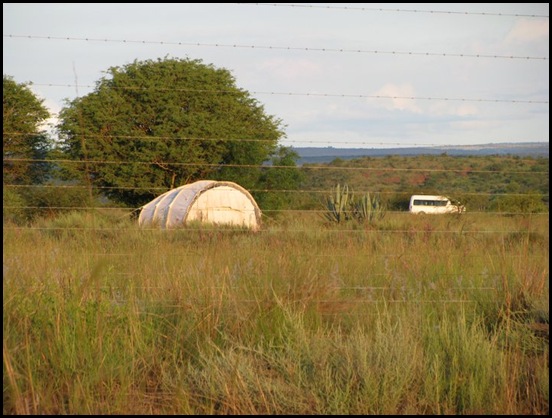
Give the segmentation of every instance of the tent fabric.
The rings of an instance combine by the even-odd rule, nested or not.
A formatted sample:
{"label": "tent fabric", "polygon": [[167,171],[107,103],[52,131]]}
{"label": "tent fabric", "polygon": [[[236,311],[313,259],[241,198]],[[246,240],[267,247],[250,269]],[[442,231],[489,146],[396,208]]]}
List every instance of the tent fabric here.
{"label": "tent fabric", "polygon": [[192,221],[199,221],[204,223],[232,225],[246,227],[257,231],[261,224],[261,212],[253,197],[247,190],[235,183],[227,181],[202,180],[170,190],[156,198],[142,207],[138,221],[140,226],[157,226],[164,229],[181,227]]}

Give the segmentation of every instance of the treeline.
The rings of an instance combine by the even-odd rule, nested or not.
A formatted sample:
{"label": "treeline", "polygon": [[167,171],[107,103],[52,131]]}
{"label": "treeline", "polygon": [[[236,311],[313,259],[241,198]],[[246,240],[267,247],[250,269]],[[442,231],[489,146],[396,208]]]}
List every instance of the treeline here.
{"label": "treeline", "polygon": [[[305,190],[331,190],[338,184],[347,186],[358,193],[379,193],[391,210],[407,210],[409,198],[413,194],[434,194],[445,195],[466,205],[470,211],[531,212],[548,212],[549,202],[549,157],[524,157],[508,155],[476,156],[450,156],[445,153],[438,155],[367,157],[351,160],[336,159],[329,164],[304,164],[305,180],[302,186]],[[308,199],[304,199],[302,203],[308,206],[313,199],[312,194]]]}

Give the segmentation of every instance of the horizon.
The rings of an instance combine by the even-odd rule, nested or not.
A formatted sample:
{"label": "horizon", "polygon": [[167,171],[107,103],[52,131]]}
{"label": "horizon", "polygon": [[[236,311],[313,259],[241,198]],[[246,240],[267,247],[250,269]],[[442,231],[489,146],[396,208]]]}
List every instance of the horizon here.
{"label": "horizon", "polygon": [[416,148],[437,148],[441,149],[445,148],[458,149],[464,149],[502,147],[518,147],[549,146],[549,142],[543,141],[537,141],[533,142],[503,142],[491,143],[471,144],[461,145],[463,144],[449,145],[415,145],[399,147],[376,148],[372,147],[344,147],[328,146],[324,147],[310,146],[291,146],[294,148],[306,148],[329,149],[352,149],[350,150],[359,149],[379,150],[392,149],[399,149],[403,148],[407,149]]}

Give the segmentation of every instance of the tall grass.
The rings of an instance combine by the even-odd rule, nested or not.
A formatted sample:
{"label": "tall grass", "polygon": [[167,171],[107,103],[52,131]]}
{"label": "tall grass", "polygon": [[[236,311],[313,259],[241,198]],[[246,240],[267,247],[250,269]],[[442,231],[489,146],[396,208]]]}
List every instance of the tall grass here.
{"label": "tall grass", "polygon": [[3,224],[3,302],[4,414],[100,414],[548,414],[548,323],[549,237],[547,216],[513,217],[479,214],[460,216],[415,217],[408,214],[390,214],[376,226],[329,225],[318,219],[283,218],[268,221],[258,234],[231,228],[198,227],[175,231],[141,230],[121,217],[97,214],[93,217],[72,213],[22,229]]}

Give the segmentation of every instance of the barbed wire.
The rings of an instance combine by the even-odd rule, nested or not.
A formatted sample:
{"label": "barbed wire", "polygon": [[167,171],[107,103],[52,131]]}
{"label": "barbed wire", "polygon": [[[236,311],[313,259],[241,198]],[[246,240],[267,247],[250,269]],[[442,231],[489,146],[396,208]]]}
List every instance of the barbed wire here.
{"label": "barbed wire", "polygon": [[[327,229],[321,228],[317,229],[311,228],[285,228],[272,227],[264,229],[260,229],[252,233],[255,234],[265,234],[286,232],[295,233],[318,233],[331,234],[350,233],[376,235],[382,234],[451,234],[465,236],[471,234],[510,234],[514,233],[523,234],[529,234],[532,232],[525,229],[521,230],[469,230],[465,229],[459,230],[438,230],[434,229],[430,230],[420,229],[365,229],[351,228]],[[30,230],[95,231],[157,231],[163,233],[167,231],[177,232],[182,231],[188,232],[193,231],[197,232],[235,233],[235,229],[230,228],[210,229],[206,228],[185,226],[177,228],[171,228],[165,229],[141,226],[136,228],[132,227],[70,227],[66,226],[62,227],[50,226],[46,227],[34,226],[24,226],[4,225],[3,230]]]}
{"label": "barbed wire", "polygon": [[265,50],[316,52],[347,53],[358,53],[380,55],[399,55],[416,56],[439,57],[478,58],[503,59],[534,60],[540,60],[545,61],[549,59],[548,57],[521,56],[507,55],[478,54],[456,53],[400,51],[370,50],[361,49],[329,48],[301,47],[283,46],[246,45],[238,44],[187,42],[158,41],[136,40],[132,40],[101,38],[88,38],[47,36],[25,35],[3,34],[4,38],[19,39],[30,39],[72,41],[97,42],[110,43],[168,45],[175,46],[221,47],[224,48],[233,48]]}
{"label": "barbed wire", "polygon": [[[439,53],[427,52],[367,50],[361,49],[326,48],[207,43],[106,39],[7,35],[3,38],[18,38],[46,40],[165,45],[257,49],[336,53],[356,53],[382,55],[507,59],[547,61],[548,57],[517,56],[476,54]],[[316,97],[330,97],[376,99],[394,99],[501,103],[548,104],[548,101],[530,100],[477,99],[463,98],[399,96],[349,94],[251,91],[250,94]],[[490,231],[470,230],[455,231],[441,230],[430,231],[406,229],[400,230],[362,230],[345,228],[336,230],[281,228],[272,228],[258,232],[289,232],[310,233],[314,232],[383,234],[390,233],[425,234],[429,233],[450,234],[530,234],[529,230],[494,230]],[[341,299],[330,299],[294,298],[290,302],[329,303],[327,304],[356,303],[477,303],[479,301],[457,298],[429,298],[417,299],[408,293],[403,299],[380,300],[367,298]],[[269,4],[252,4],[258,6],[299,7],[388,12],[466,14],[522,17],[548,17],[548,16],[475,12],[457,12],[398,9],[368,8],[363,7]],[[330,169],[342,169],[388,171],[460,172],[489,173],[547,174],[549,172],[476,170],[371,168],[367,167],[326,167]],[[5,225],[4,230],[81,230],[106,231],[137,230],[129,228],[81,227],[16,227]],[[84,161],[64,160],[4,159],[5,162],[53,162],[119,164],[157,164],[144,161],[133,162],[127,161]],[[405,289],[389,287],[363,286],[332,287],[332,290],[393,291],[398,292]],[[233,167],[299,169],[297,166],[222,164],[206,164],[211,167]],[[191,308],[188,303],[174,303],[173,299],[158,300],[166,308]],[[20,206],[4,206],[4,208],[32,209],[37,208],[47,209],[74,208],[62,207]],[[166,89],[171,90],[219,94],[226,91],[218,90]],[[78,84],[34,84],[38,86],[79,88]],[[449,288],[448,289],[472,290],[499,291],[495,287]],[[279,190],[284,193],[329,193],[325,190],[309,190],[303,191]],[[228,303],[259,303],[259,299],[235,299]],[[94,187],[98,189],[158,189],[162,188],[108,187]],[[316,253],[313,257],[349,256],[349,254],[333,254]],[[174,231],[211,231],[207,229],[184,227]],[[508,257],[538,257],[531,254],[508,254]],[[166,137],[128,137],[128,139],[163,139]],[[264,212],[296,212],[304,210],[268,210]],[[161,286],[135,286],[136,288],[165,289]],[[406,254],[376,254],[383,257],[387,256],[402,257]],[[190,138],[188,139],[217,141],[221,138]],[[205,164],[183,163],[173,163],[177,165],[196,166]],[[321,315],[337,315],[343,312],[320,312]],[[35,185],[3,185],[9,187],[35,187]],[[160,232],[158,228],[140,228],[140,230]],[[461,255],[466,258],[475,257],[488,257],[488,255]],[[359,144],[389,145],[385,143],[359,142]],[[102,208],[101,209],[137,210],[134,208]],[[442,277],[459,275],[456,273],[442,273]],[[117,289],[117,286],[102,286],[103,289]],[[373,274],[374,278],[384,276],[388,273]],[[152,314],[146,309],[139,309],[143,314]],[[305,143],[330,143],[311,141],[297,141]],[[234,232],[231,230],[219,229],[215,232]],[[276,192],[273,190],[254,190],[261,192]],[[63,185],[58,187],[89,187]],[[523,194],[505,193],[502,195],[525,195]],[[260,141],[258,140],[236,139],[246,141]],[[105,252],[104,256],[116,254]],[[548,217],[548,213],[530,215],[544,215]],[[126,276],[132,273],[119,273]],[[125,257],[130,254],[118,254]],[[83,210],[91,208],[78,207]],[[83,85],[82,87],[95,87]]]}
{"label": "barbed wire", "polygon": [[[315,304],[319,303],[330,304],[344,304],[351,305],[361,303],[371,304],[374,303],[440,303],[481,303],[477,300],[459,299],[413,299],[404,297],[404,299],[373,299],[347,298],[331,300],[325,299],[314,299],[310,297],[304,298],[295,298],[289,299],[282,303],[273,299],[269,300],[263,299],[234,299],[223,305],[217,305],[216,310],[227,311],[235,309],[233,305],[237,303],[251,303],[255,304],[264,303],[272,303],[281,305],[285,305],[293,303],[302,303]],[[135,298],[126,302],[123,300],[112,300],[113,305],[123,305],[126,303],[157,303],[162,304],[161,308],[167,308],[190,309],[195,306],[197,307],[197,303],[194,299],[187,303],[174,303],[174,300],[167,299],[163,300],[158,299],[150,300],[139,300]],[[154,315],[162,318],[163,313],[149,311],[143,307],[134,311],[144,315]],[[318,312],[317,315],[326,316],[343,315],[345,312]],[[101,315],[108,318],[116,315],[116,314],[106,312]],[[155,391],[157,395],[175,393],[169,392]],[[154,310],[159,307],[155,305],[151,307]],[[382,315],[378,312],[374,312],[373,315]],[[208,307],[213,308],[213,306]]]}
{"label": "barbed wire", "polygon": [[358,6],[311,5],[307,4],[293,4],[271,3],[234,3],[240,5],[263,6],[285,7],[292,8],[323,9],[332,10],[362,11],[377,12],[411,13],[422,14],[438,14],[461,15],[467,16],[470,15],[491,16],[508,17],[546,18],[550,17],[547,15],[512,13],[490,12],[456,11],[434,10],[413,9],[391,8],[382,8]]}
{"label": "barbed wire", "polygon": [[[466,98],[440,97],[404,96],[357,94],[314,93],[306,92],[282,92],[260,91],[248,91],[249,94],[256,95],[304,96],[305,97],[321,97],[350,98],[404,100],[444,101],[474,102],[483,103],[512,103],[535,104],[549,104],[549,100],[526,100],[504,99]],[[203,89],[177,88],[148,88],[136,86],[109,86],[115,90],[148,91],[192,92],[197,93],[226,94],[243,94],[243,91]],[[88,88],[94,88],[97,86],[91,85],[59,84],[46,83],[31,83],[31,85],[45,87]]]}
{"label": "barbed wire", "polygon": [[[123,139],[145,141],[156,141],[161,140],[184,141],[244,142],[257,143],[273,143],[276,141],[272,139],[247,138],[243,137],[234,138],[228,137],[214,137],[182,136],[174,136],[152,135],[142,136],[138,135],[102,134],[87,133],[85,138],[118,139]],[[422,147],[431,147],[440,152],[445,152],[458,149],[485,148],[491,147],[496,144],[491,143],[487,147],[486,144],[472,145],[461,145],[457,146],[432,143],[420,143],[386,142],[355,141],[339,141],[339,145],[376,145],[389,147],[392,146],[397,146],[401,148]],[[332,144],[336,141],[326,140],[295,140],[285,138],[286,143]],[[35,133],[21,132],[13,132],[2,132],[6,136],[35,136]],[[550,143],[542,141],[543,142],[518,142],[517,144],[524,146],[531,147],[535,144],[542,146]],[[367,152],[381,151],[386,149],[373,148],[364,150]],[[503,142],[498,142],[498,144],[510,144]],[[370,157],[370,155],[366,155],[363,157]],[[363,158],[360,154],[358,157]]]}
{"label": "barbed wire", "polygon": [[[344,253],[335,252],[329,253],[322,253],[324,252],[314,253],[309,250],[302,251],[296,250],[294,254],[306,257],[317,258],[330,258],[335,257],[340,258],[342,257],[346,258],[351,256],[350,252]],[[412,257],[413,258],[419,257],[419,254],[415,252],[405,253],[407,252],[398,252],[396,253],[371,254],[371,257],[389,259],[394,258],[403,259]],[[93,253],[87,252],[85,256],[90,256],[103,258],[110,257],[131,257],[137,255],[134,253],[115,253],[111,252],[101,253]],[[204,253],[199,251],[188,251],[175,253],[177,252],[164,253],[164,258],[180,258],[184,256],[195,257],[199,255],[204,255]],[[542,258],[547,255],[531,254],[519,254],[508,254],[508,257],[524,258]],[[462,254],[457,257],[473,259],[488,259],[488,254]],[[487,277],[494,276],[490,273],[485,271],[477,273],[471,273],[470,276],[480,276]],[[13,255],[20,254],[26,255],[29,251],[15,251],[11,248],[8,253]],[[439,276],[458,276],[458,273],[439,273]],[[383,273],[370,273],[375,276],[389,276],[389,272]],[[272,250],[257,250],[261,253],[267,253],[272,254]],[[118,273],[124,276],[131,273]],[[357,286],[346,286],[352,289]]]}
{"label": "barbed wire", "polygon": [[[265,189],[249,188],[248,192],[271,193],[282,193],[305,194],[326,194],[333,191],[326,189]],[[3,187],[22,188],[67,188],[88,189],[90,186],[79,184],[3,184]],[[529,196],[538,195],[544,197],[550,196],[548,193],[539,193],[535,192],[521,193],[483,192],[458,192],[465,196]],[[127,186],[94,186],[94,189],[103,190],[128,190],[169,191],[168,187],[149,187]],[[387,190],[377,191],[359,189],[361,190],[353,190],[357,193],[362,193],[369,192],[384,195],[388,194],[395,195],[410,195],[410,192],[391,191]]]}
{"label": "barbed wire", "polygon": [[462,169],[443,169],[421,168],[405,168],[383,167],[351,167],[320,165],[280,165],[270,164],[264,165],[252,164],[212,163],[200,163],[157,161],[134,161],[112,160],[95,160],[83,159],[79,160],[61,159],[43,159],[21,158],[3,158],[4,162],[46,163],[92,164],[121,164],[158,165],[160,164],[174,166],[204,167],[219,168],[229,167],[230,168],[251,168],[274,169],[317,170],[335,170],[356,171],[360,170],[390,172],[431,172],[462,173],[470,174],[473,173],[532,174],[537,175],[548,174],[548,171],[529,171],[525,170],[515,171],[480,170]]}
{"label": "barbed wire", "polygon": [[[121,207],[89,206],[90,207],[80,206],[32,206],[10,205],[3,205],[3,209],[28,209],[48,211],[56,210],[57,211],[66,210],[73,211],[93,211],[112,210],[133,212],[141,209],[142,206],[133,208]],[[263,216],[266,213],[296,213],[323,214],[328,213],[328,209],[262,209]],[[470,211],[462,214],[463,217],[467,216],[483,214],[508,216],[515,215],[527,215],[527,212],[497,211],[488,211]],[[411,215],[410,211],[398,210],[386,210],[386,213],[395,215],[398,214]],[[549,216],[549,212],[536,212],[530,214],[533,216]],[[211,208],[210,211],[214,212],[221,211],[226,212],[227,208]],[[343,210],[342,213],[355,213],[351,210]]]}
{"label": "barbed wire", "polygon": [[[354,290],[377,291],[400,291],[404,289],[395,287],[383,286],[322,286],[320,290]],[[463,291],[484,290],[497,291],[501,289],[489,286],[472,287],[449,287],[445,289],[439,289],[442,291]],[[242,289],[237,286],[228,285],[230,286],[206,286],[201,288],[205,290],[215,290]],[[165,290],[169,286],[153,286],[149,285],[145,286],[137,285],[133,285],[133,289],[158,289]],[[122,290],[126,289],[125,287],[118,285],[102,286],[95,287],[96,289],[107,290]],[[18,284],[18,287],[36,289],[43,289],[43,286],[22,284]],[[261,290],[266,289],[266,287],[260,286],[248,286],[248,289],[253,290]],[[457,276],[457,273],[442,273],[438,276]],[[371,276],[379,277],[382,276],[388,276],[390,273],[382,273],[380,274],[371,274]],[[129,275],[132,273],[112,273],[110,274]],[[477,273],[476,276],[479,275],[488,276],[484,273]],[[418,291],[418,288],[414,288],[410,290]],[[433,290],[431,289],[427,289],[428,285],[424,290]],[[499,277],[499,275],[494,276]]]}

